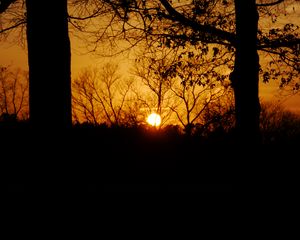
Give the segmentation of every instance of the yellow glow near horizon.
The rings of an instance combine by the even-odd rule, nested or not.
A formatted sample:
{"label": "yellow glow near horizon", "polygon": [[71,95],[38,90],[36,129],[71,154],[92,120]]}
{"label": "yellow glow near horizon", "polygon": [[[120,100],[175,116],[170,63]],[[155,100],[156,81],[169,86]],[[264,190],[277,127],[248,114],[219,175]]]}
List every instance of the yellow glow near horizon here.
{"label": "yellow glow near horizon", "polygon": [[155,127],[160,125],[161,123],[161,119],[160,115],[156,113],[153,113],[149,115],[147,119],[147,123],[153,126],[155,126]]}

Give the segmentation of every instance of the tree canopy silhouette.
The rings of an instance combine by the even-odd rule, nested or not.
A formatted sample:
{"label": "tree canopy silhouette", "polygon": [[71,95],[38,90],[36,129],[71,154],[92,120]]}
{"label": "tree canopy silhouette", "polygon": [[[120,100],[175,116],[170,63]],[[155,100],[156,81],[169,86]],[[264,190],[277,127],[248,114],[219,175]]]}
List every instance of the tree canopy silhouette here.
{"label": "tree canopy silhouette", "polygon": [[[71,18],[71,23],[78,29],[84,31],[89,25],[78,20],[92,21],[93,17],[101,12],[102,16],[110,16],[110,20],[89,28],[91,50],[95,51],[105,37],[111,46],[118,49],[115,40],[122,39],[123,49],[129,48],[141,42],[146,41],[153,44],[158,43],[171,47],[183,46],[187,43],[195,45],[202,43],[213,45],[222,45],[235,54],[235,63],[234,70],[231,76],[232,86],[235,92],[236,128],[240,139],[247,142],[259,142],[259,124],[260,106],[258,96],[259,73],[264,71],[260,68],[258,50],[270,54],[276,59],[272,62],[278,64],[277,60],[284,64],[288,77],[282,76],[281,80],[287,86],[299,73],[299,45],[300,41],[298,36],[299,28],[291,23],[284,25],[283,29],[275,28],[264,30],[258,28],[259,14],[269,13],[268,8],[286,1],[262,1],[257,4],[255,0],[243,1],[206,0],[202,1],[178,1],[158,0],[152,1],[138,0],[118,1],[94,0],[89,2],[90,6],[84,5],[85,16]],[[283,68],[273,72],[278,78],[278,71],[284,71]],[[264,79],[271,77],[264,73]]]}
{"label": "tree canopy silhouette", "polygon": [[[299,27],[292,23],[283,24],[282,28],[276,26],[262,29],[258,27],[258,22],[261,16],[269,16],[275,23],[276,17],[273,6],[294,3],[288,0],[260,1],[251,0],[247,1],[229,0],[178,1],[158,0],[151,1],[141,0],[128,0],[124,1],[114,0],[79,0],[69,1],[72,10],[68,13],[66,0],[61,3],[53,3],[41,11],[34,8],[36,3],[29,0],[25,2],[27,9],[29,62],[30,66],[38,65],[37,59],[43,59],[48,67],[52,65],[52,55],[58,60],[50,74],[45,74],[45,67],[30,68],[30,91],[32,99],[43,99],[46,111],[42,112],[41,104],[35,104],[34,100],[30,101],[30,112],[33,120],[35,116],[35,109],[40,109],[40,120],[46,121],[50,115],[66,123],[70,124],[70,95],[69,67],[70,60],[68,34],[68,17],[71,25],[81,32],[86,32],[89,37],[86,41],[90,44],[91,50],[95,51],[100,46],[107,49],[111,52],[118,47],[116,39],[122,40],[121,51],[145,41],[150,44],[159,43],[171,48],[180,46],[184,48],[187,43],[196,46],[200,43],[215,46],[225,46],[235,57],[234,69],[231,75],[232,86],[235,93],[236,126],[240,137],[255,142],[259,141],[259,119],[260,109],[258,97],[258,88],[259,72],[261,74],[263,81],[267,82],[271,79],[279,79],[282,87],[294,85],[290,88],[296,91],[299,87],[299,37]],[[38,96],[34,86],[38,86],[40,82],[52,82],[57,80],[57,84],[40,85],[37,89],[53,94],[57,93],[57,99],[47,100],[47,94]],[[271,58],[268,68],[262,69],[259,59],[258,51],[268,54]],[[18,1],[3,0],[0,4],[1,13],[5,11],[11,4]],[[32,17],[37,14],[33,19],[43,19],[43,28],[37,27],[37,20],[33,24]],[[41,41],[47,48],[47,58],[40,50]],[[46,75],[43,81],[33,81],[43,74]],[[2,31],[6,30],[24,23],[20,21]],[[34,35],[37,28],[40,36]],[[58,80],[57,72],[61,78],[66,80]],[[57,53],[64,57],[56,58]],[[107,43],[104,39],[108,40],[109,49]]]}

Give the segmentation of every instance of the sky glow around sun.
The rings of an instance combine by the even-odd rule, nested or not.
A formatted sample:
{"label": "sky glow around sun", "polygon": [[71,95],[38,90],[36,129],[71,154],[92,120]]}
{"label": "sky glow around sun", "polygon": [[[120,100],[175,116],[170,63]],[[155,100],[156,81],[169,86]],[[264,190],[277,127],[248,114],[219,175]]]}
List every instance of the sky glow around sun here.
{"label": "sky glow around sun", "polygon": [[161,118],[159,114],[155,113],[151,113],[148,117],[147,119],[147,123],[151,125],[151,126],[155,126],[156,127],[160,125],[161,123]]}

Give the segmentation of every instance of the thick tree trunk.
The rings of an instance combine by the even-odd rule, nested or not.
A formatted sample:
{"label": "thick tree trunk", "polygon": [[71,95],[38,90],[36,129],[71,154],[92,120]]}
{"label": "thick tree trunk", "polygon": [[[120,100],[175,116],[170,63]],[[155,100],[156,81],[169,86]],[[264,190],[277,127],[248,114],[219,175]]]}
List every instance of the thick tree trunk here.
{"label": "thick tree trunk", "polygon": [[236,22],[236,33],[237,39],[234,71],[231,76],[231,79],[234,90],[235,98],[237,139],[241,143],[259,143],[260,141],[259,119],[260,113],[259,90],[259,57],[257,51],[258,14],[256,6],[255,0],[235,0]]}
{"label": "thick tree trunk", "polygon": [[30,116],[30,120],[33,126],[55,129],[61,129],[71,126],[71,96],[70,63],[71,59],[70,52],[70,43],[68,33],[67,4],[67,0],[44,1],[30,0],[26,0],[27,14],[27,36],[28,50],[29,72],[29,88],[30,96],[29,100]]}

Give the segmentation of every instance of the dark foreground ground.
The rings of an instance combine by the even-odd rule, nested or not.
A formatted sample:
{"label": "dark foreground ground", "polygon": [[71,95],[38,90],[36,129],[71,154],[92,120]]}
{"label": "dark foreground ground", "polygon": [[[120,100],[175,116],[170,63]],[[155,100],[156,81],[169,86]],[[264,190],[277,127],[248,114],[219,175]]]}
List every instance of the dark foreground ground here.
{"label": "dark foreground ground", "polygon": [[154,130],[128,129],[96,129],[90,127],[73,129],[66,132],[46,130],[34,131],[27,128],[21,129],[5,129],[1,135],[1,161],[6,165],[5,172],[6,188],[12,192],[27,192],[31,193],[48,192],[64,193],[71,192],[92,192],[96,193],[107,192],[230,192],[255,188],[276,190],[283,187],[283,180],[287,174],[283,169],[283,163],[291,161],[292,152],[297,150],[292,146],[263,146],[256,147],[238,146],[225,139],[217,141],[204,141],[198,138],[188,138],[171,131],[162,133]]}

